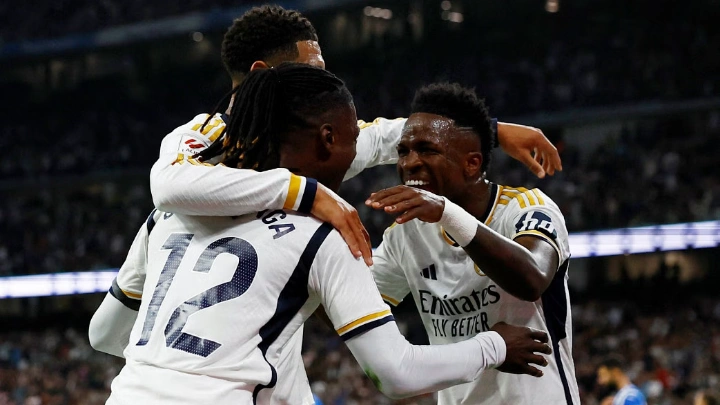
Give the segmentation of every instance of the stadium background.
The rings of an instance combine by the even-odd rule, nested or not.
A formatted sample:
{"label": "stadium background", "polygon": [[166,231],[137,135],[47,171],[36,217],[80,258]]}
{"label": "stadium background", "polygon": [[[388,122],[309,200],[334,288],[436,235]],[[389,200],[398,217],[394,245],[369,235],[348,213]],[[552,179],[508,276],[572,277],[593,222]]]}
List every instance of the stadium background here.
{"label": "stadium background", "polygon": [[[499,120],[539,126],[560,150],[564,171],[541,181],[497,150],[489,178],[506,185],[539,186],[561,206],[574,239],[570,278],[574,334],[574,354],[583,403],[596,405],[607,391],[595,385],[595,365],[609,353],[623,356],[629,374],[655,404],[691,404],[696,391],[717,389],[720,382],[720,249],[720,172],[716,158],[720,147],[720,28],[712,19],[720,13],[719,1],[525,0],[398,0],[394,1],[290,0],[278,4],[303,11],[317,27],[328,68],[348,82],[361,118],[405,116],[415,87],[435,80],[452,80],[477,87]],[[90,279],[120,266],[136,230],[152,207],[147,176],[163,136],[198,113],[210,110],[230,85],[219,59],[219,47],[225,27],[255,2],[236,0],[195,0],[174,4],[165,1],[73,0],[34,2],[7,0],[0,3],[0,149],[4,151],[0,164],[0,404],[102,404],[123,361],[93,351],[86,340],[87,324],[108,286],[104,278],[88,283],[89,294],[62,294],[82,291],[76,281],[61,289],[50,279],[21,284],[22,276],[58,273]],[[312,321],[307,325],[304,357],[313,388],[326,404],[387,404],[356,365],[343,344],[324,326]],[[393,166],[371,169],[344,185],[340,193],[357,206],[376,246],[391,219],[360,204],[370,192],[397,183]],[[411,302],[398,309],[401,328],[411,342],[427,341]],[[430,395],[394,404],[434,403]],[[652,225],[633,232],[616,229]],[[659,225],[713,221],[673,227]],[[45,295],[18,299],[13,295]]]}

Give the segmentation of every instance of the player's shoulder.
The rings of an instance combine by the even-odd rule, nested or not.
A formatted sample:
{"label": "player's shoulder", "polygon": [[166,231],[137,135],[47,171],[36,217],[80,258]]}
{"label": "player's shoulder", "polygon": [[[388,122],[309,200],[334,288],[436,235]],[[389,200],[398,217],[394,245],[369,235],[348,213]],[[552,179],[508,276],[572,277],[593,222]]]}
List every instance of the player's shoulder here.
{"label": "player's shoulder", "polygon": [[220,136],[224,130],[226,125],[222,115],[218,113],[211,117],[210,114],[205,113],[201,113],[192,118],[191,120],[175,128],[169,135],[177,134],[184,135],[194,135],[203,138],[213,138],[213,140]]}
{"label": "player's shoulder", "polygon": [[404,124],[404,118],[389,119],[382,117],[378,117],[372,121],[368,122],[362,120],[358,120],[357,123],[358,127],[362,130],[369,128],[376,127],[384,123]]}
{"label": "player's shoulder", "polygon": [[511,187],[512,186],[499,185],[498,190],[499,188],[498,205],[507,205],[511,207],[516,207],[522,209],[532,207],[555,207],[557,206],[553,200],[541,190],[539,188]]}
{"label": "player's shoulder", "polygon": [[502,185],[498,187],[499,190],[495,207],[488,222],[490,227],[506,236],[513,235],[526,229],[530,225],[545,226],[549,228],[551,223],[554,229],[562,229],[564,235],[566,227],[564,217],[560,209],[554,201],[539,189],[535,188],[511,187]]}

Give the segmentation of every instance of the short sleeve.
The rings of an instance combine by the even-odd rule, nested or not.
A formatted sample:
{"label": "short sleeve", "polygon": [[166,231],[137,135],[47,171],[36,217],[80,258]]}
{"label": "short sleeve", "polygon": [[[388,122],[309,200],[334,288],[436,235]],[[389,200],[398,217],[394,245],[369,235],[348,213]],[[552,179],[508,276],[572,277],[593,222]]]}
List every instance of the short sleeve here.
{"label": "short sleeve", "polygon": [[549,242],[557,251],[559,258],[558,264],[564,263],[570,256],[568,237],[568,233],[563,216],[556,204],[546,195],[536,188],[516,194],[512,203],[508,205],[509,212],[504,227],[504,234],[512,240],[522,236],[531,236],[541,238]]}
{"label": "short sleeve", "polygon": [[376,287],[369,269],[362,260],[355,259],[347,248],[339,233],[333,229],[320,248],[311,268],[309,280],[309,287],[312,292],[317,295],[338,334],[342,339],[346,340],[394,320],[389,307],[383,301]]}
{"label": "short sleeve", "polygon": [[140,227],[132,243],[127,256],[118,273],[116,280],[117,288],[128,298],[137,300],[141,299],[146,275],[147,259],[147,250],[149,235],[161,213],[157,210],[153,210],[148,217],[145,223]]}

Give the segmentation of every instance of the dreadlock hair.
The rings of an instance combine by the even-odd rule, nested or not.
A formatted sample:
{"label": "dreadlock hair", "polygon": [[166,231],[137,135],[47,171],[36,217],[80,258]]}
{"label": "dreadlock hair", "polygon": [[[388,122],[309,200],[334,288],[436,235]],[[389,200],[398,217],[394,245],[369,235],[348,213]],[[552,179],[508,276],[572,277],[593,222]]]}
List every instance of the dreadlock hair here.
{"label": "dreadlock hair", "polygon": [[[225,102],[234,94],[235,100],[229,120],[224,131],[224,137],[220,137],[211,145],[197,155],[203,162],[223,154],[222,163],[230,167],[255,169],[260,171],[277,168],[279,163],[279,148],[289,134],[298,132],[312,127],[311,118],[335,108],[352,104],[353,100],[343,81],[328,71],[309,65],[297,63],[284,63],[272,69],[260,69],[252,71],[241,84],[225,96]],[[209,118],[220,111],[221,102]]]}
{"label": "dreadlock hair", "polygon": [[222,61],[229,74],[234,78],[248,73],[253,62],[282,54],[287,55],[289,60],[295,60],[299,55],[296,44],[299,41],[317,41],[318,39],[315,29],[308,19],[298,12],[293,10],[286,10],[280,6],[264,5],[264,6],[252,8],[241,17],[235,20],[224,36],[221,48]]}
{"label": "dreadlock hair", "polygon": [[478,98],[473,88],[465,88],[456,83],[448,83],[444,82],[425,86],[416,91],[411,107],[411,113],[428,113],[442,116],[453,120],[457,126],[470,127],[479,136],[481,144],[481,152],[483,159],[481,166],[481,171],[486,173],[491,161],[491,155],[494,142],[494,133],[491,127],[491,119],[483,99]]}

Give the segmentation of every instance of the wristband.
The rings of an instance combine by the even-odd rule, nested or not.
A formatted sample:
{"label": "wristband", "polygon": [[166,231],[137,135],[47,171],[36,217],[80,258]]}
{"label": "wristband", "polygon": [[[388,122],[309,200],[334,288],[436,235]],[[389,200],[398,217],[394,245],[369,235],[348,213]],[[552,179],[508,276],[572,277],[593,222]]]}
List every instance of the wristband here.
{"label": "wristband", "polygon": [[462,247],[467,246],[474,238],[477,232],[478,220],[462,208],[444,197],[445,204],[443,213],[439,223],[452,238]]}

